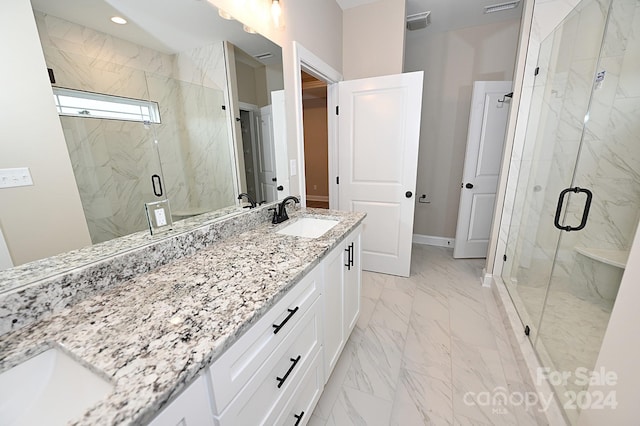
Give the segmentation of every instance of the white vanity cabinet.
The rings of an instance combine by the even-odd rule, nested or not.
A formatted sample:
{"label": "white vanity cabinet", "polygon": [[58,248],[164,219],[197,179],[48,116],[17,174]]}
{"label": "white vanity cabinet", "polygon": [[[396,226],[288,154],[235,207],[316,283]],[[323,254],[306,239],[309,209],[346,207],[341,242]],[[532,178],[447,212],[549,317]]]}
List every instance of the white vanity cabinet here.
{"label": "white vanity cabinet", "polygon": [[325,381],[327,381],[336,364],[347,340],[357,321],[360,310],[361,270],[360,260],[361,252],[361,225],[349,235],[345,240],[329,254],[323,263],[324,274],[323,287],[324,317],[324,349]]}
{"label": "white vanity cabinet", "polygon": [[151,421],[150,426],[215,426],[211,415],[210,402],[210,398],[207,386],[207,378],[202,374],[198,379],[190,385],[169,405],[162,411]]}
{"label": "white vanity cabinet", "polygon": [[302,425],[307,423],[329,376],[357,320],[360,308],[361,269],[360,264],[360,226],[336,247],[309,273],[291,289],[235,342],[190,386],[152,421],[152,426],[227,425]]}

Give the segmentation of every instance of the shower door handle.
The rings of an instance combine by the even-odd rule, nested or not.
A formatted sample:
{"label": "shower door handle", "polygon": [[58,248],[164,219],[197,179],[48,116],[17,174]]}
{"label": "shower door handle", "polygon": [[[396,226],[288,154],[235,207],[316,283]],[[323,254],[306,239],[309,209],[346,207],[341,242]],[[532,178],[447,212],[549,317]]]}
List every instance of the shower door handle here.
{"label": "shower door handle", "polygon": [[162,197],[163,193],[162,183],[159,175],[155,174],[151,177],[154,195],[157,197]]}
{"label": "shower door handle", "polygon": [[[554,220],[554,224],[556,228],[569,232],[570,231],[577,231],[583,229],[586,225],[587,220],[590,207],[592,199],[592,193],[590,190],[583,188],[576,187],[572,188],[567,188],[560,192]],[[585,193],[587,198],[585,204],[581,221],[577,227],[573,227],[568,225],[565,226],[560,224],[560,218],[565,196],[570,192],[579,193]]]}

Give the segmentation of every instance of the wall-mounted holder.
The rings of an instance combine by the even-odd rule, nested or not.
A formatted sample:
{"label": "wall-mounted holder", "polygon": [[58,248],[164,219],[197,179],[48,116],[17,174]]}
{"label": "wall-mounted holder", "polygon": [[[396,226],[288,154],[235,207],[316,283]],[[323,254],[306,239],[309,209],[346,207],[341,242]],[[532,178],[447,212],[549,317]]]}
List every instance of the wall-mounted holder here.
{"label": "wall-mounted holder", "polygon": [[148,222],[151,234],[153,235],[167,231],[172,229],[172,218],[168,200],[166,199],[160,201],[145,203],[145,208]]}
{"label": "wall-mounted holder", "polygon": [[418,198],[418,202],[422,204],[429,204],[432,202],[427,200],[427,195],[425,194],[423,194]]}

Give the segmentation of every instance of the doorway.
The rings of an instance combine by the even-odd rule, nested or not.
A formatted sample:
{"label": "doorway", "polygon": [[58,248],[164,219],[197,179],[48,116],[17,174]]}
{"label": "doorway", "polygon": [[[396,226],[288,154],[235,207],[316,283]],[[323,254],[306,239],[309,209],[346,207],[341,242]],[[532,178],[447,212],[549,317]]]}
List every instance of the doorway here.
{"label": "doorway", "polygon": [[327,94],[327,83],[318,79],[304,71],[301,71],[304,139],[304,163],[306,180],[305,185],[307,197],[307,207],[329,209],[329,173],[328,150],[328,117]]}

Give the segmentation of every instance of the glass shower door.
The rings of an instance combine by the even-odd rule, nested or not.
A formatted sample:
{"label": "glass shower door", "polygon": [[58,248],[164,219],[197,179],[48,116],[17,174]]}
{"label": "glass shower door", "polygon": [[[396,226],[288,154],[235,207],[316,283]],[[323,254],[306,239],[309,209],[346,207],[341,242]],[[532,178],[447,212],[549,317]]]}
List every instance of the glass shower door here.
{"label": "glass shower door", "polygon": [[539,74],[536,80],[518,181],[512,221],[502,276],[542,365],[565,379],[551,383],[569,421],[575,423],[583,406],[594,396],[584,392],[589,384],[581,378],[594,368],[625,267],[627,256],[635,234],[640,212],[640,85],[637,79],[640,60],[640,6],[636,0],[583,0],[540,46]]}
{"label": "glass shower door", "polygon": [[[640,25],[640,6],[633,0],[614,0],[609,4],[608,20],[598,54],[598,68],[591,74],[580,74],[572,81],[590,97],[571,188],[587,188],[593,193],[585,228],[579,231],[561,231],[553,269],[535,346],[541,362],[553,370],[571,374],[568,379],[555,386],[556,393],[565,407],[567,416],[573,423],[577,420],[580,410],[591,395],[585,392],[588,386],[578,375],[580,371],[590,371],[594,369],[625,267],[626,259],[636,231],[640,209],[640,113],[640,92],[631,81],[637,78],[640,52],[632,31]],[[584,215],[586,197],[571,192],[571,199],[561,205],[561,225],[570,226],[580,223]]]}
{"label": "glass shower door", "polygon": [[561,233],[554,225],[554,217],[559,193],[571,185],[582,138],[584,119],[589,107],[591,76],[595,75],[602,36],[605,27],[607,10],[598,0],[583,0],[539,46],[538,66],[532,94],[532,99],[517,185],[512,222],[510,228],[502,276],[530,339],[535,342],[539,329],[550,280],[554,270],[554,261]]}

